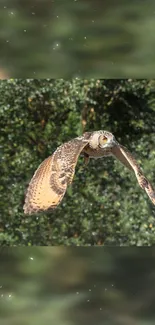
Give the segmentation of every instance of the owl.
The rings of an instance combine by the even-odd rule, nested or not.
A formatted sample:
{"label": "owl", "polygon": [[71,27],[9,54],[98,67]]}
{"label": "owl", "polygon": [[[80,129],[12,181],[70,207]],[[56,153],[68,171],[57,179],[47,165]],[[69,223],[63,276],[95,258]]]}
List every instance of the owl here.
{"label": "owl", "polygon": [[75,138],[59,146],[54,153],[42,162],[34,174],[29,184],[26,195],[24,207],[24,214],[31,214],[56,208],[62,200],[69,184],[71,184],[73,179],[77,162],[79,155],[82,155],[86,164],[88,164],[90,158],[94,158],[96,159],[108,156],[112,156],[116,158],[130,170],[134,172],[138,182],[141,188],[144,189],[154,205],[155,203],[155,192],[149,182],[144,175],[137,162],[130,152],[123,146],[117,142],[113,134],[107,131],[99,130],[101,131],[86,132],[81,136]]}

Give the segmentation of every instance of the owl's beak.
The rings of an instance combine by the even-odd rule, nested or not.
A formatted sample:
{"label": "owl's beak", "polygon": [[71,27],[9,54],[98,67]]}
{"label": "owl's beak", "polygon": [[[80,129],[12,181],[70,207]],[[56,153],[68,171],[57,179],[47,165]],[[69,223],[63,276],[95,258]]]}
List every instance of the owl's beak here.
{"label": "owl's beak", "polygon": [[103,148],[111,148],[119,144],[117,142],[115,139],[113,139],[109,141],[103,145]]}
{"label": "owl's beak", "polygon": [[111,143],[112,147],[117,146],[120,144],[114,139],[113,139]]}

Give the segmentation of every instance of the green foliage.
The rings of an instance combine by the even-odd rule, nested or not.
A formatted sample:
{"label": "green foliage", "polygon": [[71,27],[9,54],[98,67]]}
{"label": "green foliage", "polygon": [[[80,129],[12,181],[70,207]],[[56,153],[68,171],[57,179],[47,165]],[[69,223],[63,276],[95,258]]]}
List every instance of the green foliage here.
{"label": "green foliage", "polygon": [[75,78],[71,80],[53,79],[12,79],[0,81],[0,146],[1,154],[0,211],[0,239],[1,245],[95,245],[155,245],[155,209],[146,194],[138,185],[135,176],[131,173],[117,161],[112,158],[107,158],[100,160],[91,160],[88,166],[84,166],[82,157],[79,158],[73,183],[69,188],[60,206],[52,212],[29,216],[23,214],[23,205],[26,188],[35,170],[42,161],[51,154],[60,144],[80,135],[85,131],[90,131],[103,129],[111,131],[122,144],[126,146],[135,155],[151,183],[155,185],[155,84],[154,80],[97,80],[93,79],[87,80]]}

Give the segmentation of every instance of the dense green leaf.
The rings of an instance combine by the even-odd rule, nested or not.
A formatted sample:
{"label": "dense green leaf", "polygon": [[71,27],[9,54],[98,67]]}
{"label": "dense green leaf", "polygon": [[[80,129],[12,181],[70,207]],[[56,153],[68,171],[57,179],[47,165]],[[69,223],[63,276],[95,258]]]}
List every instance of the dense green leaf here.
{"label": "dense green leaf", "polygon": [[76,78],[72,80],[53,79],[13,79],[0,81],[0,140],[1,172],[0,195],[0,239],[1,245],[112,245],[155,245],[155,209],[145,192],[138,185],[135,176],[131,173],[115,159],[109,158],[98,160],[91,160],[88,166],[84,166],[82,156],[78,162],[74,182],[69,188],[60,206],[52,212],[27,217],[23,213],[24,196],[28,184],[35,170],[42,161],[47,157],[62,143],[82,134],[83,132],[104,129],[113,132],[118,140],[134,154],[151,183],[155,185],[155,84],[154,80],[86,80]]}

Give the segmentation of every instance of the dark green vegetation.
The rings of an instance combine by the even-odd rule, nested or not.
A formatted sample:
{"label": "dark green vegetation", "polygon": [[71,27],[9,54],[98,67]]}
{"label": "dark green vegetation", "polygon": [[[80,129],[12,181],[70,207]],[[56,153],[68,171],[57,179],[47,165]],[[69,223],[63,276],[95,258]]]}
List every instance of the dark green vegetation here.
{"label": "dark green vegetation", "polygon": [[76,76],[84,77],[121,78],[131,77],[138,78],[154,78],[155,64],[155,40],[154,36],[155,24],[154,14],[155,12],[155,1],[151,0],[85,0],[22,0],[0,0],[0,7],[0,78],[5,75],[16,78],[45,78],[49,77],[58,78],[62,77],[69,78]]}
{"label": "dark green vegetation", "polygon": [[87,80],[75,79],[71,81],[57,80],[14,80],[0,81],[0,146],[1,150],[0,213],[0,245],[136,245],[155,245],[155,208],[145,193],[138,185],[135,175],[131,173],[116,160],[112,158],[107,158],[100,160],[91,160],[87,168],[83,165],[83,157],[79,159],[73,184],[69,188],[60,206],[55,210],[49,213],[43,213],[39,215],[25,216],[22,209],[24,201],[24,194],[29,181],[38,165],[56,149],[60,144],[80,135],[85,131],[90,131],[103,129],[108,130],[115,134],[116,138],[132,152],[138,160],[150,182],[155,186],[155,81],[139,80]]}
{"label": "dark green vegetation", "polygon": [[0,323],[10,325],[40,325],[44,324],[49,325],[53,324],[62,325],[155,325],[155,311],[154,307],[155,295],[155,248],[99,248],[72,248],[48,247],[44,248],[38,247],[29,248],[1,249],[0,254],[1,265],[0,266]]}

